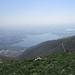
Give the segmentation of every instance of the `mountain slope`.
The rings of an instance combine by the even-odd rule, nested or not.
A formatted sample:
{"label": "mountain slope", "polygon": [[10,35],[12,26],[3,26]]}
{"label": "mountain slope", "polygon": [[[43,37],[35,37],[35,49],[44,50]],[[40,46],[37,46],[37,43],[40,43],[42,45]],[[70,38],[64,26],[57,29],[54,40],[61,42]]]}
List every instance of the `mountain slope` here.
{"label": "mountain slope", "polygon": [[64,48],[66,51],[67,52],[75,52],[75,36],[71,36],[66,38],[56,40],[48,41],[42,43],[27,49],[25,52],[22,52],[24,53],[19,56],[21,58],[34,58],[39,56],[52,54],[57,53],[64,52]]}
{"label": "mountain slope", "polygon": [[13,60],[6,62],[0,63],[0,75],[75,75],[75,53],[58,53],[60,54],[55,54],[47,56],[41,57],[43,59],[35,61],[35,59],[20,60],[16,59],[18,60]]}

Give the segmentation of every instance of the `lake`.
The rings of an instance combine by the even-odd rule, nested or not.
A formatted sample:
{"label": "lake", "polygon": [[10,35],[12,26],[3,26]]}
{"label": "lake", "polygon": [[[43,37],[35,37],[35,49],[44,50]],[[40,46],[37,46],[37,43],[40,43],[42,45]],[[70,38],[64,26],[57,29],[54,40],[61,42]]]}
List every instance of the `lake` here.
{"label": "lake", "polygon": [[28,37],[24,38],[24,41],[17,43],[16,43],[12,46],[17,46],[30,47],[38,44],[42,42],[50,40],[59,39],[61,37],[54,34],[48,33],[44,33],[46,34],[33,35],[25,35]]}

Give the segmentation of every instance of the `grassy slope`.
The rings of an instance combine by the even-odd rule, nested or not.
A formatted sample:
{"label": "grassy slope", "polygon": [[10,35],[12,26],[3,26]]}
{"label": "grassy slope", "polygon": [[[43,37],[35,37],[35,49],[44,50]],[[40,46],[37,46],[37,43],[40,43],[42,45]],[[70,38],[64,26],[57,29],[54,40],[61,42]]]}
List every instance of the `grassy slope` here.
{"label": "grassy slope", "polygon": [[13,60],[6,62],[5,62],[1,64],[0,65],[0,75],[75,75],[75,54],[73,53],[61,53],[59,54],[55,54],[47,56],[43,56],[42,59],[43,60],[34,61],[34,59],[22,60],[21,59],[15,60],[13,62]]}
{"label": "grassy slope", "polygon": [[44,42],[33,47],[27,49],[24,53],[19,56],[22,58],[34,58],[38,56],[47,55],[57,53],[63,52],[64,51],[62,46],[62,42],[64,46],[66,50],[66,51],[71,52],[75,52],[75,36],[70,36],[72,37],[69,37],[61,39],[49,41]]}

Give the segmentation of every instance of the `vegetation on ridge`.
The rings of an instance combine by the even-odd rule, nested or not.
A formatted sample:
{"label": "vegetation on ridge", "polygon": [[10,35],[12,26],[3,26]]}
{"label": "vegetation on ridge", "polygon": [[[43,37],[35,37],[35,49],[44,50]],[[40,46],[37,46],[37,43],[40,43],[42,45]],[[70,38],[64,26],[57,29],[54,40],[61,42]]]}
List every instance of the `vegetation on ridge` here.
{"label": "vegetation on ridge", "polygon": [[[33,47],[29,48],[23,52],[19,57],[21,58],[25,58],[26,59],[26,58],[34,58],[38,56],[43,56],[43,55],[50,55],[50,54],[54,54],[54,53],[61,53],[61,52],[64,52],[64,48],[65,48],[66,52],[75,52],[75,36],[71,36],[66,38],[58,39],[58,40],[51,40],[51,41],[46,41],[46,42],[41,43]],[[62,45],[64,45],[62,46]],[[63,47],[64,46],[64,48]]]}
{"label": "vegetation on ridge", "polygon": [[31,59],[23,60],[20,59],[8,61],[9,62],[0,63],[0,75],[75,75],[75,54],[73,53],[62,53],[58,54],[55,54],[47,56],[40,57],[43,59],[35,61],[35,59]]}

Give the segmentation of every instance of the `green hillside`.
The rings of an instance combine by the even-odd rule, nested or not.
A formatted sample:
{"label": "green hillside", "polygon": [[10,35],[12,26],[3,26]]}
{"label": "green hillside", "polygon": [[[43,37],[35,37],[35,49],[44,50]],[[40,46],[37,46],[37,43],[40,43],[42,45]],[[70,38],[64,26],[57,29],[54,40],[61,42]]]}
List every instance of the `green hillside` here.
{"label": "green hillside", "polygon": [[[24,59],[29,58],[34,58],[38,56],[47,55],[53,54],[56,53],[64,52],[64,49],[65,49],[66,52],[75,52],[75,36],[71,36],[69,37],[56,40],[48,41],[44,42],[32,47],[27,49],[24,53],[19,56],[21,58],[26,58]],[[62,47],[62,45],[63,45],[63,46]],[[64,48],[63,47],[64,45]]]}
{"label": "green hillside", "polygon": [[52,55],[40,57],[43,59],[35,61],[35,59],[30,59],[24,60],[26,59],[22,60],[21,59],[13,60],[6,62],[0,63],[0,75],[75,75],[75,53],[62,53],[58,54],[54,54]]}

